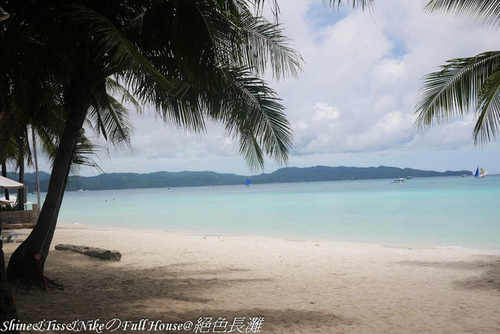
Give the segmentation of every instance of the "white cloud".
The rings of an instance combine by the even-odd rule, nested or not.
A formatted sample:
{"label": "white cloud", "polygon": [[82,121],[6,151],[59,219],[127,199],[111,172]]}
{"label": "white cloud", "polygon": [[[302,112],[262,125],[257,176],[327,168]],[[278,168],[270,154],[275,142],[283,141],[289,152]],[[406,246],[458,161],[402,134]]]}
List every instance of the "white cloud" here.
{"label": "white cloud", "polygon": [[340,115],[340,111],[337,107],[330,106],[324,103],[316,103],[315,106],[315,114],[313,118],[313,120],[317,121],[326,120],[332,120],[338,118]]}

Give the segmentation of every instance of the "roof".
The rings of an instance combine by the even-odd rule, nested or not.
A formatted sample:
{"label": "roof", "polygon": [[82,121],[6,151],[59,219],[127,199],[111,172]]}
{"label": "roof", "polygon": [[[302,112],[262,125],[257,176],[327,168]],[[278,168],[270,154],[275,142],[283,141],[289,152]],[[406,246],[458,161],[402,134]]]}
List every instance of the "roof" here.
{"label": "roof", "polygon": [[0,189],[10,189],[23,188],[24,186],[24,185],[20,183],[2,176],[0,176]]}

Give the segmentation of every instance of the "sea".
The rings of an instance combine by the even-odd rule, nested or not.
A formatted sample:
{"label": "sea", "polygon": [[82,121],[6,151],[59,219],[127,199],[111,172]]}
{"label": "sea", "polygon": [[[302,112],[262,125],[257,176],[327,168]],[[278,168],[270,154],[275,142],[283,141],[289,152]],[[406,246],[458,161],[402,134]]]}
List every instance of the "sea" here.
{"label": "sea", "polygon": [[491,175],[481,179],[470,177],[438,177],[406,179],[398,183],[388,179],[297,183],[251,184],[248,188],[245,184],[228,186],[184,187],[95,191],[80,191],[66,192],[59,217],[59,223],[189,232],[202,235],[248,235],[269,236],[295,240],[327,240],[376,243],[397,247],[445,247],[486,248],[500,251],[500,176]]}

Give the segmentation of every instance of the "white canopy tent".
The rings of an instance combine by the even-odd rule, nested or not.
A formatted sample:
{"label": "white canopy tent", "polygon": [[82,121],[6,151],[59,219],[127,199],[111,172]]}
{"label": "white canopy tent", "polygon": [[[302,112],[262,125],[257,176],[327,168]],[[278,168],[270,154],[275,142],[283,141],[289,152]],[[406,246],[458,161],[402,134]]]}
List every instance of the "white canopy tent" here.
{"label": "white canopy tent", "polygon": [[[20,183],[2,176],[0,176],[0,189],[17,189],[26,187],[24,185]],[[5,198],[0,198],[0,204],[8,205],[12,205],[15,201],[15,196],[14,198],[10,200],[6,200]]]}
{"label": "white canopy tent", "polygon": [[0,189],[13,189],[24,188],[25,186],[21,183],[15,181],[2,176],[0,176]]}

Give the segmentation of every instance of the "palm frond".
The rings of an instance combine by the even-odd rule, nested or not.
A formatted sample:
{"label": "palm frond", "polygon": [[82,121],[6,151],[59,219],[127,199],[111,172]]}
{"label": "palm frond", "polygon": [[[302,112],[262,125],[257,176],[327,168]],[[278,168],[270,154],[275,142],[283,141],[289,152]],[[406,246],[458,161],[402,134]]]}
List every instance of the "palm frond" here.
{"label": "palm frond", "polygon": [[231,74],[234,84],[232,92],[226,92],[227,96],[220,100],[217,105],[209,105],[208,112],[210,117],[224,124],[229,135],[234,137],[239,135],[240,143],[240,151],[248,163],[251,169],[263,168],[263,151],[273,159],[282,164],[287,162],[292,140],[291,128],[283,111],[284,107],[276,96],[274,91],[264,82],[246,69],[232,69]]}
{"label": "palm frond", "polygon": [[120,104],[125,104],[130,105],[134,108],[137,113],[142,114],[143,110],[142,105],[137,100],[131,92],[116,80],[112,77],[106,77],[106,89],[111,96],[121,96]]}
{"label": "palm frond", "polygon": [[242,129],[239,133],[240,142],[240,146],[239,150],[241,154],[247,163],[248,166],[251,171],[257,171],[263,168],[264,164],[264,155],[257,139],[254,134],[247,130]]}
{"label": "palm frond", "polygon": [[105,67],[100,69],[104,78],[105,77],[131,69],[144,72],[153,77],[158,83],[168,88],[172,88],[169,80],[153,66],[141,53],[133,43],[123,35],[119,28],[112,23],[109,18],[85,6],[77,4],[63,6],[61,17],[72,22],[68,26],[72,28],[68,30],[67,34],[81,36],[89,36],[99,47],[93,47],[94,53],[90,56],[95,64],[108,64]]}
{"label": "palm frond", "polygon": [[500,123],[500,71],[495,71],[488,79],[486,83],[483,86],[479,97],[479,101],[476,107],[478,114],[478,118],[474,130],[474,138],[476,143],[485,143],[495,138],[498,131],[498,126]]}
{"label": "palm frond", "polygon": [[130,137],[133,127],[128,117],[128,110],[121,105],[116,99],[108,94],[107,85],[107,81],[102,81],[92,97],[92,106],[89,111],[88,116],[94,119],[94,129],[97,134],[102,134],[106,140],[110,140],[115,145],[119,145],[123,143],[130,147]]}
{"label": "palm frond", "polygon": [[128,115],[128,110],[121,105],[117,100],[110,96],[109,98],[109,104],[108,108],[99,108],[91,107],[88,114],[89,122],[97,134],[101,134],[105,139],[110,141],[113,145],[118,146],[124,144],[131,148],[130,136],[133,130],[133,126],[130,121]]}
{"label": "palm frond", "polygon": [[239,50],[236,50],[238,55],[244,55],[244,61],[241,65],[254,69],[257,74],[263,74],[268,68],[268,61],[274,76],[279,79],[288,76],[297,77],[303,62],[302,57],[290,46],[290,42],[283,34],[279,24],[273,24],[269,22],[262,17],[254,17],[248,10],[242,13],[241,30],[245,42]]}
{"label": "palm frond", "polygon": [[465,16],[477,19],[483,22],[487,25],[497,28],[500,28],[500,2],[496,0],[432,0],[425,7],[427,11],[445,12],[460,16]]}
{"label": "palm frond", "polygon": [[91,158],[91,155],[95,155],[97,150],[101,147],[93,143],[85,136],[81,136],[76,145],[74,152],[72,163],[70,169],[70,174],[77,174],[81,167],[84,166],[95,168],[101,174],[103,171],[95,160]]}
{"label": "palm frond", "polygon": [[[83,134],[78,140],[75,147],[73,154],[72,161],[70,168],[70,174],[77,174],[81,167],[84,166],[95,168],[99,172],[103,172],[98,163],[90,156],[97,156],[97,151],[102,148],[101,146],[96,144],[92,142]],[[56,154],[57,154],[56,149],[54,150],[44,150],[45,153],[53,166]],[[53,145],[57,148],[59,144],[58,142]]]}
{"label": "palm frond", "polygon": [[[205,75],[204,68],[211,66],[215,66],[217,59],[214,54],[221,51],[216,49],[212,32],[207,21],[212,20],[218,22],[222,21],[221,10],[211,1],[179,0],[181,1],[160,1],[126,26],[127,35],[134,41],[147,58],[154,61],[156,66],[163,75],[196,85]],[[184,94],[186,87],[176,92],[172,90],[171,94]],[[230,28],[234,29],[232,23],[225,21],[225,27],[229,29],[227,24],[231,24]],[[235,38],[236,34],[230,34],[231,38]],[[143,93],[141,96],[146,97]]]}
{"label": "palm frond", "polygon": [[446,65],[442,66],[440,71],[431,73],[426,76],[419,92],[420,97],[416,107],[417,118],[416,125],[421,128],[430,126],[435,122],[439,123],[446,122],[457,116],[462,116],[464,113],[471,112],[478,100],[484,85],[492,74],[497,71],[500,65],[500,51],[482,53],[474,57],[449,60]]}
{"label": "palm frond", "polygon": [[170,81],[176,86],[179,87],[177,91],[170,89],[166,89],[161,85],[157,85],[156,81],[143,73],[135,73],[131,76],[135,88],[134,93],[139,96],[148,104],[153,105],[159,117],[166,123],[195,132],[205,132],[205,121],[203,118],[202,106],[200,100],[203,92],[208,93],[202,87],[190,86],[185,81],[175,80]]}

